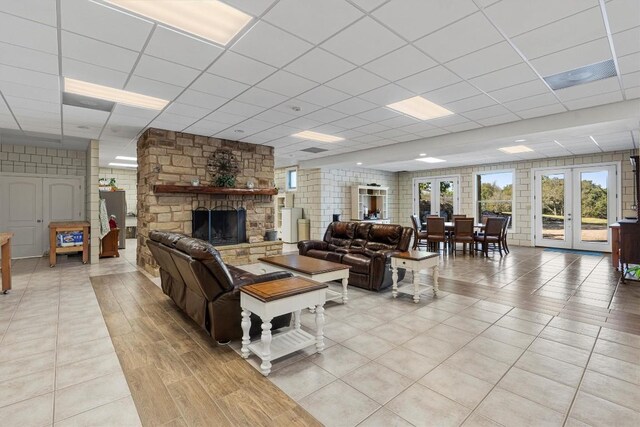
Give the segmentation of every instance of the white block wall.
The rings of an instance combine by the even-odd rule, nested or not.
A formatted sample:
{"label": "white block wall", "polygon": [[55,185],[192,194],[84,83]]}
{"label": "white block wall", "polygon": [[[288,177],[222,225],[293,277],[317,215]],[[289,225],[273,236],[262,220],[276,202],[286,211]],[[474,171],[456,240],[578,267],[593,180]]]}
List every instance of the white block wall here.
{"label": "white block wall", "polygon": [[58,149],[22,145],[0,144],[0,172],[22,173],[46,175],[82,176],[86,176],[86,151]]}

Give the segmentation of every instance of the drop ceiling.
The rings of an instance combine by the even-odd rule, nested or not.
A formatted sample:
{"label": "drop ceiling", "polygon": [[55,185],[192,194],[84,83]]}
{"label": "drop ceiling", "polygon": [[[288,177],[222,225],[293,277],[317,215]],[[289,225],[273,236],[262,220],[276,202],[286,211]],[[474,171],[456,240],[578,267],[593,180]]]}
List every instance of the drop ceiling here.
{"label": "drop ceiling", "polygon": [[[619,103],[634,109],[640,96],[640,3],[636,0],[457,0],[453,2],[437,0],[226,0],[228,4],[250,14],[254,20],[225,47],[173,30],[153,21],[109,7],[99,0],[27,0],[0,2],[0,129],[0,142],[42,140],[63,147],[77,146],[79,140],[100,139],[100,163],[105,165],[119,155],[135,156],[135,138],[148,126],[274,146],[278,165],[305,165],[336,164],[341,156],[360,157],[363,166],[389,170],[412,170],[637,148],[640,110],[634,120],[605,114],[609,121],[594,116],[592,124],[567,122],[565,129],[557,125],[557,117],[594,108],[615,108]],[[169,100],[170,104],[161,112],[118,105],[106,112],[62,104],[62,80],[67,77]],[[618,76],[553,92],[542,77],[614,58]],[[419,95],[452,111],[453,115],[422,122],[386,108],[388,104]],[[340,136],[344,141],[323,143],[291,137],[302,130]],[[534,152],[510,156],[496,149],[523,138]],[[444,150],[436,144],[446,135],[469,136],[472,143]],[[548,119],[551,131],[527,132],[509,124]],[[448,162],[429,166],[415,161],[421,145]],[[388,161],[376,159],[375,151],[385,148],[398,155]],[[316,153],[306,150],[314,146],[328,150]]]}

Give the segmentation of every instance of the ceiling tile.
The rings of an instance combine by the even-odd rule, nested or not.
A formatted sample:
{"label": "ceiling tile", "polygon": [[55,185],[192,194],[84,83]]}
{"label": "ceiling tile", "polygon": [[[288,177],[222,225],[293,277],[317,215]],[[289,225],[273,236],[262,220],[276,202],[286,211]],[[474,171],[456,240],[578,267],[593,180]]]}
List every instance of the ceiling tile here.
{"label": "ceiling tile", "polygon": [[506,42],[502,42],[477,51],[447,63],[447,67],[464,78],[469,78],[481,75],[497,70],[518,64],[523,61],[521,58],[511,46]]}
{"label": "ceiling tile", "polygon": [[534,68],[543,76],[547,76],[574,69],[587,65],[604,61],[612,58],[611,51],[609,45],[608,38],[604,37],[578,46],[550,54],[530,61]]}
{"label": "ceiling tile", "polygon": [[379,106],[385,106],[392,103],[413,97],[413,93],[395,84],[388,84],[388,85],[381,87],[360,95],[360,98],[378,105]]}
{"label": "ceiling tile", "polygon": [[371,12],[371,11],[387,1],[388,0],[352,0],[352,4],[353,3],[367,12]]}
{"label": "ceiling tile", "polygon": [[381,108],[376,108],[372,110],[361,113],[357,115],[358,117],[369,121],[376,122],[380,122],[380,121],[396,117],[398,116],[398,112],[385,107]]}
{"label": "ceiling tile", "polygon": [[4,96],[6,101],[12,110],[25,109],[46,113],[59,114],[60,110],[60,103],[52,103],[18,97]]}
{"label": "ceiling tile", "polygon": [[484,94],[474,96],[442,105],[446,108],[455,113],[460,113],[473,110],[480,108],[496,105],[496,103],[493,99],[488,96]]}
{"label": "ceiling tile", "polygon": [[296,116],[288,114],[271,109],[269,109],[255,116],[255,118],[264,121],[275,124],[281,124],[293,120]]}
{"label": "ceiling tile", "polygon": [[63,116],[65,124],[77,124],[103,127],[110,114],[109,112],[95,110],[77,107],[73,106],[63,105]]}
{"label": "ceiling tile", "polygon": [[556,22],[523,34],[512,39],[513,42],[528,59],[532,59],[575,46],[604,37],[606,37],[606,33],[600,9],[596,7]]}
{"label": "ceiling tile", "polygon": [[526,110],[518,111],[519,116],[525,119],[550,115],[560,113],[567,111],[561,104],[557,103],[540,107],[536,107],[531,109]]}
{"label": "ceiling tile", "polygon": [[491,126],[520,120],[521,118],[512,113],[507,114],[483,119],[482,118],[475,120],[480,123],[484,126]]}
{"label": "ceiling tile", "polygon": [[312,45],[273,26],[260,20],[256,25],[249,30],[239,41],[234,44],[231,50],[270,65],[278,67],[281,67],[301,55],[312,47]]}
{"label": "ceiling tile", "polygon": [[633,72],[640,71],[640,51],[638,53],[627,55],[623,57],[619,58],[618,62],[621,74],[628,74]]}
{"label": "ceiling tile", "polygon": [[543,94],[537,95],[517,100],[506,102],[503,105],[507,108],[513,111],[520,111],[548,105],[556,104],[557,100],[555,96],[551,93],[545,93]]}
{"label": "ceiling tile", "polygon": [[184,88],[170,84],[137,76],[132,76],[124,89],[149,96],[152,96],[167,100],[172,100],[182,92]]}
{"label": "ceiling tile", "polygon": [[17,67],[29,69],[51,74],[58,74],[58,56],[31,49],[0,42],[0,63]]}
{"label": "ceiling tile", "polygon": [[332,106],[331,109],[350,115],[354,115],[365,111],[370,110],[376,107],[376,105],[361,99],[355,98],[350,99],[346,100]]}
{"label": "ceiling tile", "polygon": [[266,13],[263,19],[268,22],[300,37],[312,43],[317,44],[323,41],[359,18],[364,14],[343,0],[325,0],[321,1],[303,0],[280,0],[273,8]]}
{"label": "ceiling tile", "polygon": [[531,81],[515,85],[505,88],[490,92],[489,95],[495,98],[498,102],[502,103],[548,92],[551,91],[541,79],[537,79]]}
{"label": "ceiling tile", "polygon": [[[381,125],[377,123],[371,123],[357,128],[354,130],[367,134],[374,134],[380,132],[382,132],[389,129],[388,127]],[[380,139],[380,137],[377,138]]]}
{"label": "ceiling tile", "polygon": [[639,51],[640,51],[640,43],[637,42],[640,40],[640,26],[639,26],[632,29],[617,33],[612,36],[616,53],[618,56],[622,56]]}
{"label": "ceiling tile", "polygon": [[186,87],[200,74],[197,70],[174,63],[146,55],[142,55],[134,71],[134,75],[180,86]]}
{"label": "ceiling tile", "polygon": [[21,0],[19,1],[4,1],[0,3],[0,12],[4,12],[15,15],[55,27],[57,24],[56,7],[56,3],[49,0]]}
{"label": "ceiling tile", "polygon": [[[510,1],[501,1],[486,8],[485,11],[488,16],[506,35],[511,37],[537,28],[558,20],[575,14],[581,11],[598,5],[598,0],[564,0],[560,2],[553,0],[538,0],[534,2],[526,0],[512,0]],[[513,18],[518,16],[518,20]]]}
{"label": "ceiling tile", "polygon": [[627,89],[634,87],[640,86],[640,72],[634,72],[636,73],[625,74],[621,76],[624,88]]}
{"label": "ceiling tile", "polygon": [[190,89],[186,89],[176,100],[175,102],[207,109],[210,111],[216,109],[228,101],[228,99],[210,94]]}
{"label": "ceiling tile", "polygon": [[475,110],[464,112],[463,116],[471,120],[484,119],[486,118],[510,114],[510,112],[504,107],[500,105],[495,105],[484,108],[480,108]]}
{"label": "ceiling tile", "polygon": [[461,132],[481,127],[482,126],[478,124],[473,122],[466,122],[468,123],[463,123],[455,125],[453,125],[445,127],[445,129],[451,132]]}
{"label": "ceiling tile", "polygon": [[131,14],[121,12],[114,8],[91,1],[61,0],[61,29],[66,30],[95,39],[137,51],[142,49],[153,27],[153,22],[136,17]]}
{"label": "ceiling tile", "polygon": [[266,122],[253,118],[251,118],[236,125],[234,130],[241,130],[245,132],[236,132],[236,138],[246,137],[273,127],[274,126],[272,123]]}
{"label": "ceiling tile", "polygon": [[539,78],[528,65],[524,63],[519,64],[490,73],[468,80],[474,85],[484,91],[488,92],[526,82]]}
{"label": "ceiling tile", "polygon": [[223,53],[223,49],[220,47],[189,36],[164,27],[158,26],[155,30],[152,37],[145,49],[145,53],[149,55],[179,64],[188,64],[189,67],[203,70],[209,66],[213,60]]}
{"label": "ceiling tile", "polygon": [[409,76],[437,65],[438,64],[414,47],[410,45],[405,46],[371,62],[364,66],[364,68],[391,81],[394,81]]}
{"label": "ceiling tile", "polygon": [[0,64],[0,81],[13,82],[38,88],[40,87],[48,89],[55,88],[59,88],[59,77],[53,75],[4,65]]}
{"label": "ceiling tile", "polygon": [[370,124],[371,122],[360,118],[356,116],[350,116],[333,122],[334,125],[341,127],[345,129],[352,129]]}
{"label": "ceiling tile", "polygon": [[68,58],[62,57],[62,74],[66,77],[121,89],[127,80],[129,73],[114,70],[102,67]]}
{"label": "ceiling tile", "polygon": [[305,116],[311,119],[323,123],[330,123],[347,117],[347,115],[327,108],[325,108],[310,113]]}
{"label": "ceiling tile", "polygon": [[610,26],[612,33],[615,33],[635,27],[640,26],[640,2],[633,0],[613,0],[605,3]]}
{"label": "ceiling tile", "polygon": [[199,91],[229,99],[233,98],[251,86],[219,76],[206,73],[200,76],[191,84],[190,88]]}
{"label": "ceiling tile", "polygon": [[65,57],[107,68],[130,73],[138,57],[136,52],[109,44],[98,41],[82,36],[62,31],[62,55]]}
{"label": "ceiling tile", "polygon": [[401,80],[396,83],[415,93],[422,93],[430,91],[459,82],[461,79],[441,65],[432,68]]}
{"label": "ceiling tile", "polygon": [[458,83],[425,93],[422,96],[430,101],[440,105],[448,103],[480,94],[481,92],[465,81],[463,81]]}
{"label": "ceiling tile", "polygon": [[318,84],[311,81],[282,70],[275,73],[260,83],[258,87],[287,96],[292,97],[299,95],[301,93],[305,92],[314,87]]}
{"label": "ceiling tile", "polygon": [[616,90],[620,90],[619,82],[617,77],[611,77],[609,78],[575,86],[559,90],[555,92],[563,102],[594,95],[611,92]]}
{"label": "ceiling tile", "polygon": [[246,116],[241,116],[223,111],[217,110],[207,116],[203,121],[209,121],[217,123],[226,124],[228,127],[246,120]]}
{"label": "ceiling tile", "polygon": [[355,96],[379,87],[386,85],[387,81],[363,69],[358,68],[326,83],[327,86],[334,88]]}
{"label": "ceiling tile", "polygon": [[299,117],[293,120],[286,123],[287,126],[294,128],[298,130],[307,130],[324,124],[308,118],[308,115],[303,117]]}
{"label": "ceiling tile", "polygon": [[[0,81],[0,91],[6,96],[23,97],[21,98],[32,99],[45,102],[60,103],[60,93],[59,85],[57,84],[49,88],[38,87],[11,82],[6,82]],[[0,102],[0,114],[3,113],[4,102]]]}
{"label": "ceiling tile", "polygon": [[505,40],[500,33],[494,28],[490,22],[480,11],[431,34],[415,42],[416,46],[421,49],[439,62],[443,63],[480,49]]}
{"label": "ceiling tile", "polygon": [[226,3],[246,13],[256,17],[262,15],[270,6],[278,0],[253,0],[249,1],[243,0],[225,0],[225,4]]}
{"label": "ceiling tile", "polygon": [[344,100],[351,97],[344,93],[326,86],[319,86],[313,89],[312,89],[305,93],[298,96],[298,98],[311,103],[325,107],[329,106]]}
{"label": "ceiling tile", "polygon": [[304,116],[310,113],[321,109],[322,107],[309,103],[297,98],[294,98],[273,108],[277,111],[282,112],[293,115],[297,117]]}
{"label": "ceiling tile", "polygon": [[624,92],[626,99],[631,99],[640,98],[640,86],[630,88],[626,89],[625,90]]}
{"label": "ceiling tile", "polygon": [[434,0],[392,0],[372,13],[378,19],[406,38],[412,41],[454,22],[478,10],[472,0],[459,0],[454,2]]}
{"label": "ceiling tile", "polygon": [[264,111],[264,108],[233,100],[232,100],[215,111],[223,112],[247,118],[251,117]]}
{"label": "ceiling tile", "polygon": [[323,48],[343,58],[360,65],[377,58],[405,44],[404,41],[387,29],[370,18],[365,17],[322,44]]}
{"label": "ceiling tile", "polygon": [[237,97],[236,100],[265,108],[269,108],[279,104],[284,101],[288,99],[288,97],[256,87],[252,87]]}
{"label": "ceiling tile", "polygon": [[154,110],[143,109],[134,107],[127,106],[122,104],[116,104],[113,110],[113,114],[116,115],[127,116],[140,119],[141,120],[145,120],[148,122],[158,115],[158,111]]}
{"label": "ceiling tile", "polygon": [[208,70],[208,72],[216,75],[247,84],[252,85],[263,79],[274,72],[275,68],[227,50]]}
{"label": "ceiling tile", "polygon": [[32,21],[3,13],[0,13],[0,40],[6,43],[29,48],[56,55],[58,51],[57,34],[56,28],[45,25]]}
{"label": "ceiling tile", "polygon": [[351,70],[356,67],[344,60],[330,53],[318,48],[315,48],[290,64],[284,68],[285,70],[319,83],[323,83]]}
{"label": "ceiling tile", "polygon": [[380,121],[378,123],[384,126],[391,128],[401,128],[405,132],[409,132],[403,128],[410,125],[420,124],[421,121],[412,117],[404,115],[398,115],[395,117]]}

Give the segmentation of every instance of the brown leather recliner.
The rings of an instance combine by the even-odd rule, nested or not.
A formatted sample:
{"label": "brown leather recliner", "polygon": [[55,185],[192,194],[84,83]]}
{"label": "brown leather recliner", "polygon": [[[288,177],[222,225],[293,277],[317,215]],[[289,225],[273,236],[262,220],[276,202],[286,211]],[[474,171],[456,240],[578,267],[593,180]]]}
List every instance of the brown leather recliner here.
{"label": "brown leather recliner", "polygon": [[[164,292],[194,321],[203,328],[218,342],[225,342],[242,337],[241,323],[240,288],[244,285],[291,277],[291,273],[282,271],[260,275],[255,275],[224,263],[218,251],[208,242],[176,233],[160,231],[150,231],[147,245],[160,268],[161,285]],[[291,314],[276,317],[271,321],[273,330],[290,325]],[[261,331],[261,319],[257,316],[251,315],[251,336],[259,335]]]}
{"label": "brown leather recliner", "polygon": [[[366,289],[378,291],[392,285],[392,280],[390,266],[390,256],[395,253],[407,251],[414,231],[411,228],[388,224],[375,224],[363,222],[333,222],[328,227],[322,241],[316,240],[299,241],[298,246],[299,254],[316,258],[340,263],[351,266],[348,284]],[[405,269],[398,269],[398,280],[403,280],[405,273]]]}

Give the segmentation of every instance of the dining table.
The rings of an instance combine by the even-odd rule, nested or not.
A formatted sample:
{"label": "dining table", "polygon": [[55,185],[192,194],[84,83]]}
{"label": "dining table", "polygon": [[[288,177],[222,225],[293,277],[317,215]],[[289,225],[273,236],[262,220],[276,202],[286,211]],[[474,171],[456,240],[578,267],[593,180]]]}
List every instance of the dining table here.
{"label": "dining table", "polygon": [[[455,225],[453,221],[449,222],[445,222],[445,230],[448,231],[453,231],[455,227]],[[486,227],[486,225],[481,223],[476,223],[475,225],[474,223],[474,228],[482,230]],[[422,229],[426,231],[426,227],[427,223],[426,222],[422,222]]]}

